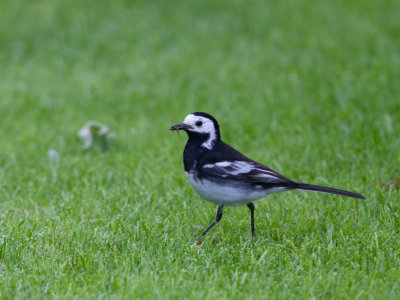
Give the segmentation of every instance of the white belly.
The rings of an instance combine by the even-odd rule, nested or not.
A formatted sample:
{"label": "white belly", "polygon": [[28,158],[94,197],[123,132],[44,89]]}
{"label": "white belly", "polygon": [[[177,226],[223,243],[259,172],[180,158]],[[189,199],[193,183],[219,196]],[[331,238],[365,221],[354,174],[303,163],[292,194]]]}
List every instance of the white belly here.
{"label": "white belly", "polygon": [[257,188],[245,188],[244,185],[236,184],[232,181],[220,182],[217,184],[209,180],[205,180],[199,181],[193,173],[185,172],[188,179],[195,191],[204,199],[217,204],[221,203],[227,206],[238,206],[247,204],[252,201],[259,200],[267,195],[285,190],[285,188],[275,188],[266,190],[261,187]]}

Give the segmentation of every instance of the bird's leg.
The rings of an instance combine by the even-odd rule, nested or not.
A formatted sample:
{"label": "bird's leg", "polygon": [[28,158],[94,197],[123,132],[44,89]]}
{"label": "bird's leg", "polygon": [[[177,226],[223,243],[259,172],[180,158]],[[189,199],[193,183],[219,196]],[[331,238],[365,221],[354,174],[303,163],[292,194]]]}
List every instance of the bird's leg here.
{"label": "bird's leg", "polygon": [[[221,220],[223,213],[223,204],[218,204],[218,208],[215,220],[211,223],[203,233],[203,236],[218,222]],[[199,240],[201,238],[200,236]]]}
{"label": "bird's leg", "polygon": [[251,228],[252,236],[255,237],[255,233],[254,220],[254,213],[255,207],[253,203],[251,202],[247,204],[247,206],[250,210],[251,212]]}

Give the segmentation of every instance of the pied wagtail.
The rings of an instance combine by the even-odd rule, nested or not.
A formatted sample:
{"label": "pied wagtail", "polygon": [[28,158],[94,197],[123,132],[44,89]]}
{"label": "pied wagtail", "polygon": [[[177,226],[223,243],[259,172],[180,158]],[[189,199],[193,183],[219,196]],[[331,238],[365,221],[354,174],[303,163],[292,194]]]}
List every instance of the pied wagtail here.
{"label": "pied wagtail", "polygon": [[236,206],[247,205],[251,213],[251,232],[254,237],[254,206],[253,201],[258,200],[269,194],[291,190],[300,190],[322,192],[356,198],[365,199],[363,195],[347,191],[297,182],[289,179],[261,164],[248,158],[221,140],[219,126],[217,120],[209,114],[201,112],[195,112],[187,116],[181,124],[171,126],[170,130],[185,130],[189,138],[184,150],[183,156],[185,173],[195,191],[203,198],[218,205],[216,219],[203,231],[204,236],[222,217],[224,206]]}

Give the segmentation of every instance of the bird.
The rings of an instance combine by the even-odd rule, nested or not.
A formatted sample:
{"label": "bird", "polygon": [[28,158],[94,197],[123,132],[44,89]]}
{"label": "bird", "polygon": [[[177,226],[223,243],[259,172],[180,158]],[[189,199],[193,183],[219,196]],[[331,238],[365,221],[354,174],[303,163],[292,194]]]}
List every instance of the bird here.
{"label": "bird", "polygon": [[255,238],[255,230],[254,217],[255,207],[253,202],[273,193],[295,190],[311,191],[332,194],[361,199],[366,199],[360,194],[333,188],[298,182],[287,178],[266,166],[247,157],[232,147],[222,141],[218,121],[208,113],[200,112],[195,112],[186,116],[183,122],[170,127],[170,131],[186,131],[188,138],[183,154],[183,160],[185,173],[191,185],[199,196],[217,205],[217,213],[215,219],[203,232],[202,236],[199,237],[199,241],[221,220],[224,207],[245,205],[250,209],[251,221],[251,234]]}

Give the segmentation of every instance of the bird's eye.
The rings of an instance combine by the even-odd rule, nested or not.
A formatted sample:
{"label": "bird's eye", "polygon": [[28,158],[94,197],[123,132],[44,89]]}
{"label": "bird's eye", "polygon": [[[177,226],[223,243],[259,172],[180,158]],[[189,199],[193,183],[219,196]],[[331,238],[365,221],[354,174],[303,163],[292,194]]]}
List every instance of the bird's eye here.
{"label": "bird's eye", "polygon": [[202,125],[202,121],[197,121],[196,124],[196,126],[201,127]]}

